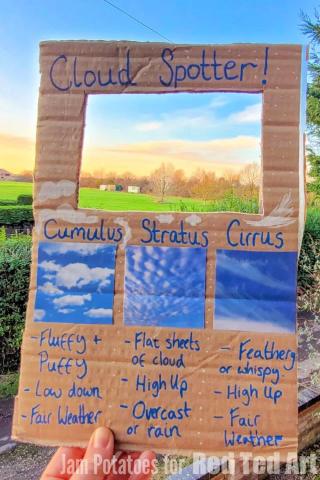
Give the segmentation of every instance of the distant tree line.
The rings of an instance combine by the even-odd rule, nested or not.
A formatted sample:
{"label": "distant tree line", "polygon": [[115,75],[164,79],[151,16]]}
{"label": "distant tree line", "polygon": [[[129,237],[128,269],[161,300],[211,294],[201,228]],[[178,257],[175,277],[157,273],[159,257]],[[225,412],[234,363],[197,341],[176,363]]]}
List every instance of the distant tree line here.
{"label": "distant tree line", "polygon": [[129,171],[122,174],[111,172],[106,172],[102,169],[94,171],[93,173],[83,172],[80,179],[80,186],[85,187],[98,188],[101,184],[110,185],[121,185],[125,192],[130,185],[139,186],[142,193],[152,194],[158,197],[162,201],[168,196],[175,196],[200,199],[204,201],[211,201],[221,198],[227,194],[234,194],[242,197],[255,198],[259,196],[260,178],[260,169],[257,163],[251,163],[244,166],[242,170],[238,173],[231,171],[226,171],[221,177],[217,177],[215,173],[199,168],[192,175],[187,176],[183,169],[177,169],[170,163],[163,163],[148,176],[138,176]]}
{"label": "distant tree line", "polygon": [[[261,181],[260,176],[261,172],[257,163],[253,163],[247,164],[237,173],[231,170],[226,170],[220,178],[214,172],[199,168],[191,175],[187,176],[183,169],[177,169],[170,163],[163,162],[160,166],[148,175],[137,175],[128,171],[121,174],[114,172],[107,172],[103,169],[96,170],[92,172],[82,172],[80,179],[80,187],[99,188],[100,185],[121,185],[122,191],[126,192],[129,186],[139,186],[141,193],[150,194],[159,197],[160,201],[164,201],[165,197],[170,196],[175,196],[189,198],[193,198],[205,201],[211,201],[219,199],[230,194],[245,198],[258,198]],[[14,178],[19,181],[32,181],[32,171],[25,171]]]}

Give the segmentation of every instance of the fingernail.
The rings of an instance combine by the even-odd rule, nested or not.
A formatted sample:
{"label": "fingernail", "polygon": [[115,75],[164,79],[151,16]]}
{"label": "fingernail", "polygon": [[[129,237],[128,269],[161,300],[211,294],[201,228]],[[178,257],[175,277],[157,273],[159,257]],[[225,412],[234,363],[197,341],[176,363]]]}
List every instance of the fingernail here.
{"label": "fingernail", "polygon": [[94,448],[104,449],[108,447],[112,440],[112,433],[108,428],[104,427],[99,427],[95,432],[94,434],[93,443]]}

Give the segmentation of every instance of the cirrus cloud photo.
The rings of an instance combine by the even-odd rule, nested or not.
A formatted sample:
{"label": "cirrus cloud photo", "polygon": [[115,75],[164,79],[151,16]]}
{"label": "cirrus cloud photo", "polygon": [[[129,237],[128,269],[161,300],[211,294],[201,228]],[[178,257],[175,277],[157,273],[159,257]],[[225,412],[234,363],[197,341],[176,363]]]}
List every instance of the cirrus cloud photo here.
{"label": "cirrus cloud photo", "polygon": [[108,245],[81,243],[68,243],[40,242],[38,254],[37,287],[34,317],[34,321],[65,323],[111,324],[113,315],[114,279],[116,246]]}
{"label": "cirrus cloud photo", "polygon": [[214,329],[225,330],[284,333],[295,333],[296,327],[296,280],[297,254],[293,252],[268,252],[221,250],[217,250],[215,306]]}

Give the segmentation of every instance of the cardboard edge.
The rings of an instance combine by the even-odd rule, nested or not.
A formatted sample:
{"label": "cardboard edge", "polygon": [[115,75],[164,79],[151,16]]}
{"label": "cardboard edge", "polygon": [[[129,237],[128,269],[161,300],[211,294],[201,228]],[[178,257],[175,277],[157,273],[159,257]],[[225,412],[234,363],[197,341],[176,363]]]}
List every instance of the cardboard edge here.
{"label": "cardboard edge", "polygon": [[306,162],[305,141],[306,117],[307,82],[307,72],[308,50],[308,45],[303,45],[301,49],[301,70],[300,83],[301,87],[300,100],[300,120],[299,143],[299,202],[298,225],[298,253],[300,253],[305,226],[306,204],[305,177],[305,166]]}

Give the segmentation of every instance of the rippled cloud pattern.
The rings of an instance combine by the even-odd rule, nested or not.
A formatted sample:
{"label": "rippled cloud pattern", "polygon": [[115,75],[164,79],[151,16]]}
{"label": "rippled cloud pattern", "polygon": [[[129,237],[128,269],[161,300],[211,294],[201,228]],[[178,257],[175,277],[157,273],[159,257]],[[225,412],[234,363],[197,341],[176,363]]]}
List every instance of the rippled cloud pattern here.
{"label": "rippled cloud pattern", "polygon": [[129,325],[194,328],[203,328],[205,315],[205,283],[206,261],[206,250],[202,248],[186,248],[129,246],[126,250],[124,315],[124,324]]}

